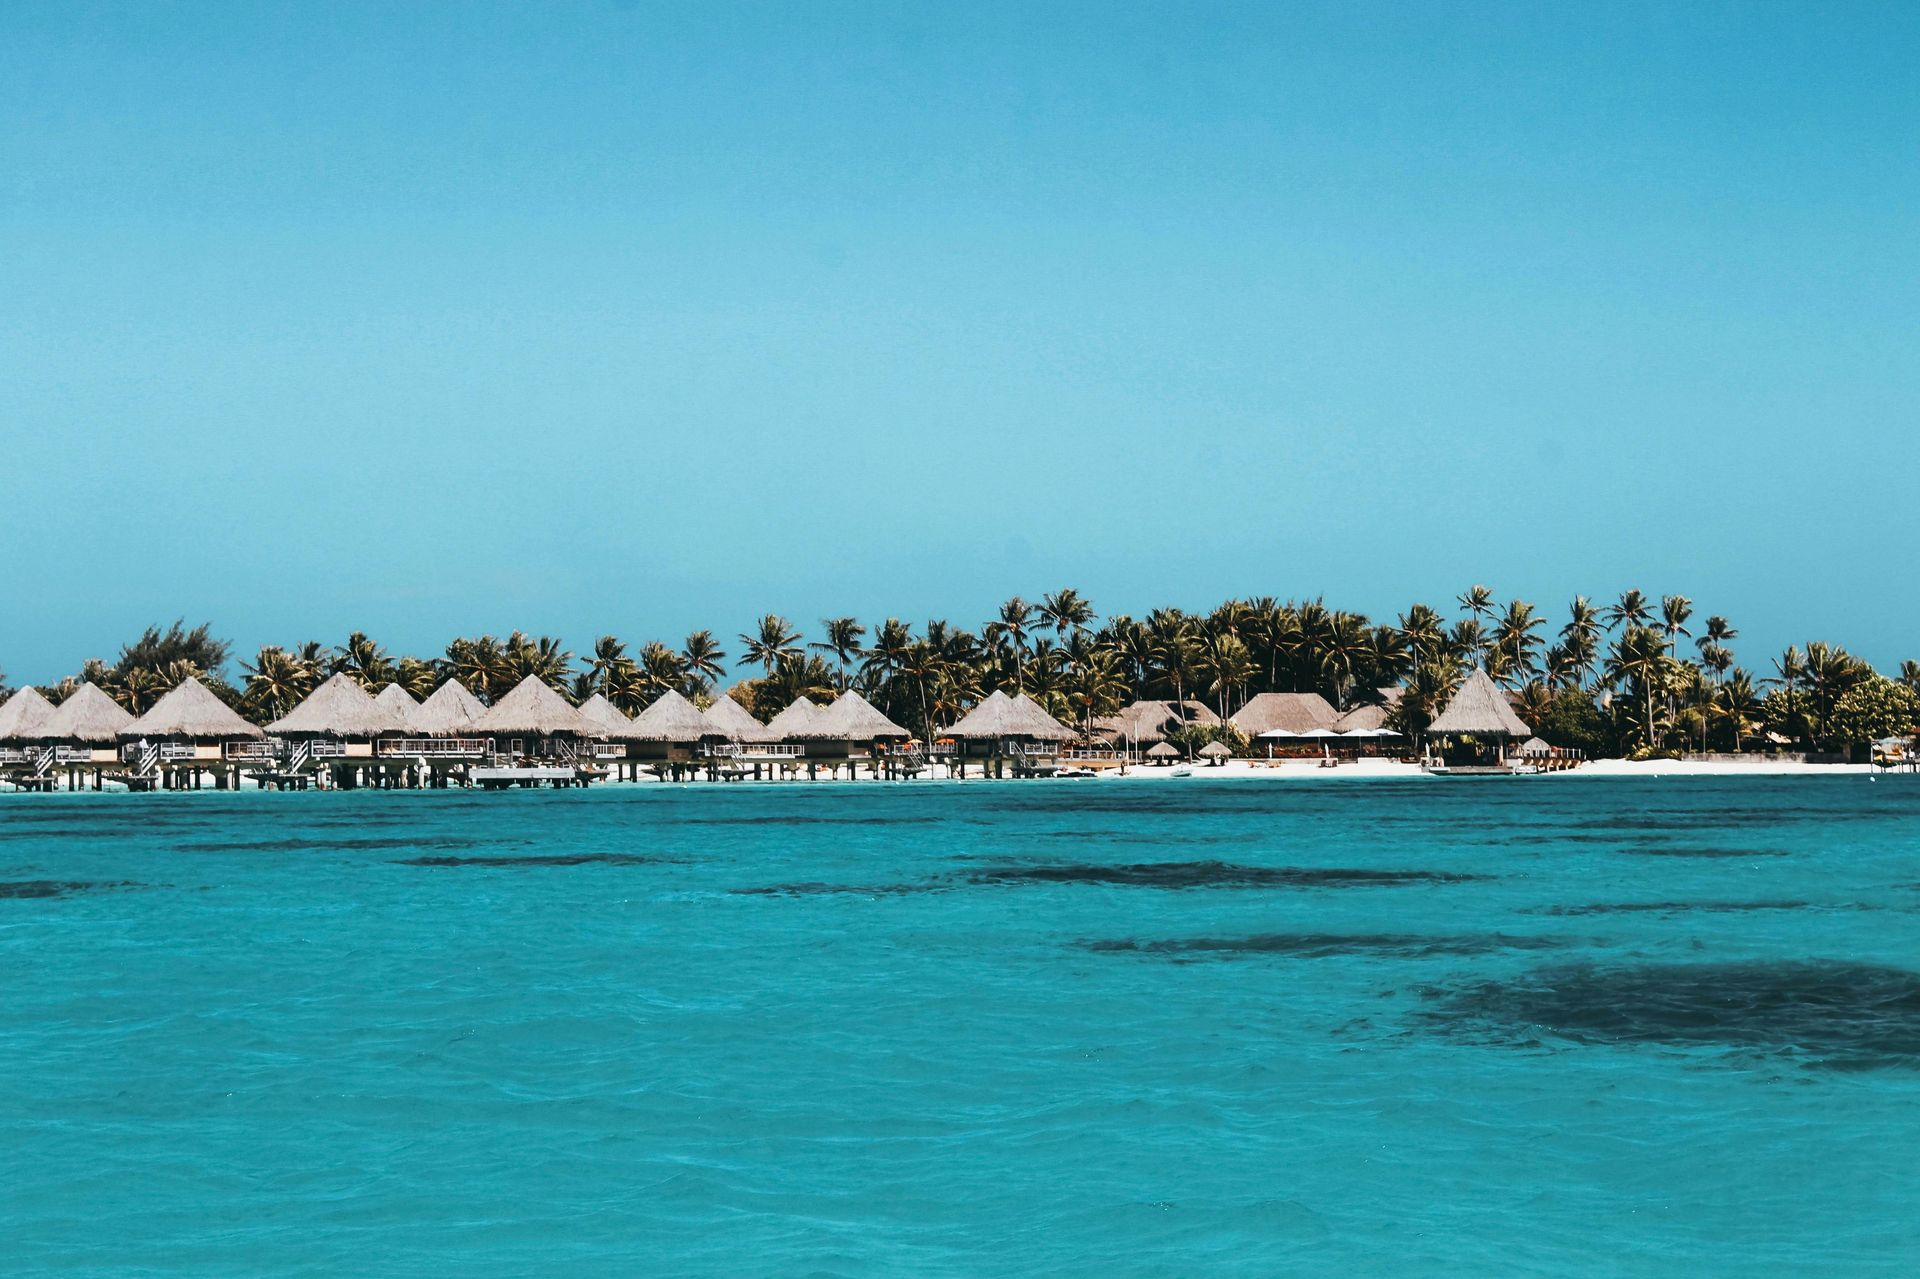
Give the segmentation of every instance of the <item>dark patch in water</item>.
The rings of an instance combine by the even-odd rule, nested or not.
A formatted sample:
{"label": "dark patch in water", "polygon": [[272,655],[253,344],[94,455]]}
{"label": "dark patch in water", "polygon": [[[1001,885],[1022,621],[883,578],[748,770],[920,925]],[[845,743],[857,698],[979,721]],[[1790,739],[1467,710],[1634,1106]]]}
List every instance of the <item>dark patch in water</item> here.
{"label": "dark patch in water", "polygon": [[1425,992],[1439,1002],[1430,1016],[1461,1032],[1492,1035],[1500,1042],[1533,1045],[1542,1032],[1586,1045],[1654,1044],[1721,1047],[1801,1057],[1832,1066],[1859,1068],[1920,1065],[1920,973],[1890,967],[1834,961],[1797,961],[1621,966],[1568,965],[1542,968],[1513,981],[1479,983],[1451,991]]}
{"label": "dark patch in water", "polygon": [[396,860],[391,864],[440,868],[465,867],[491,868],[556,867],[589,864],[628,865],[650,865],[666,863],[669,859],[630,854],[595,853],[591,854],[479,856],[475,857],[429,856]]}
{"label": "dark patch in water", "polygon": [[987,885],[1027,883],[1086,884],[1179,890],[1193,888],[1296,888],[1405,885],[1420,883],[1457,883],[1484,880],[1488,876],[1434,871],[1249,866],[1212,860],[1125,864],[1070,863],[1004,866],[967,872],[966,879],[973,884]]}
{"label": "dark patch in water", "polygon": [[1727,912],[1806,909],[1810,902],[1790,900],[1763,900],[1759,901],[1731,901],[1606,903],[1568,906],[1564,905],[1547,908],[1538,913],[1557,916],[1576,916],[1621,913],[1649,912],[1666,913],[1691,912]]}
{"label": "dark patch in water", "polygon": [[832,815],[811,815],[789,814],[746,816],[706,816],[673,818],[675,824],[705,826],[806,826],[823,825],[846,826],[889,826],[941,824],[944,819],[936,815],[893,816],[869,816],[850,811]]}
{"label": "dark patch in water", "polygon": [[328,850],[378,850],[432,848],[466,848],[501,842],[459,837],[435,837],[425,838],[394,836],[388,837],[336,838],[313,838],[291,837],[268,840],[189,842],[175,845],[176,851],[191,852],[293,851]]}
{"label": "dark patch in water", "polygon": [[1482,880],[1488,876],[1425,871],[1250,866],[1214,861],[1100,865],[1078,863],[1002,864],[910,883],[863,885],[804,882],[734,890],[738,894],[793,896],[838,894],[872,896],[949,891],[963,885],[990,887],[1029,884],[1084,884],[1181,890],[1195,888],[1279,889],[1366,886],[1397,886],[1421,883],[1455,883]]}
{"label": "dark patch in water", "polygon": [[44,899],[64,897],[80,893],[140,888],[146,885],[127,881],[67,881],[33,880],[0,882],[0,899]]}
{"label": "dark patch in water", "polygon": [[1201,938],[1174,940],[1107,940],[1080,942],[1085,949],[1101,953],[1135,953],[1176,956],[1219,954],[1233,955],[1278,954],[1301,958],[1318,958],[1354,955],[1376,955],[1394,957],[1418,957],[1438,955],[1473,955],[1513,949],[1534,950],[1557,948],[1565,943],[1553,938],[1509,935],[1455,936],[1408,934],[1344,934],[1284,933],[1232,938]]}

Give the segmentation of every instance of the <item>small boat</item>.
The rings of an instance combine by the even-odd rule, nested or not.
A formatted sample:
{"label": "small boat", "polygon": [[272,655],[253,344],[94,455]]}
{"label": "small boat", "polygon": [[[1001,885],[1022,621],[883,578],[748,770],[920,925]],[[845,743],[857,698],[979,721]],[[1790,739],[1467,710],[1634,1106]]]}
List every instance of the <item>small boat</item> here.
{"label": "small boat", "polygon": [[1093,769],[1072,767],[1061,769],[1055,772],[1054,777],[1065,779],[1089,779],[1098,776]]}
{"label": "small boat", "polygon": [[1175,778],[1191,777],[1194,771],[1191,765],[1181,764],[1171,769],[1168,775]]}

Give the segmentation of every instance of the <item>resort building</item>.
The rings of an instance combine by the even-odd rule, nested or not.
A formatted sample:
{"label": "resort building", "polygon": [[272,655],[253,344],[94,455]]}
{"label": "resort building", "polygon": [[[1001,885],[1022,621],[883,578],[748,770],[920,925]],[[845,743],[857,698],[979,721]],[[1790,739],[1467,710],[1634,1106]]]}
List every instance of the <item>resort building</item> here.
{"label": "resort building", "polygon": [[478,717],[473,729],[489,741],[492,755],[568,768],[577,765],[581,745],[597,737],[598,729],[558,693],[536,676],[529,675]]}
{"label": "resort building", "polygon": [[1139,700],[1129,704],[1113,715],[1095,719],[1092,724],[1095,734],[1126,750],[1141,750],[1167,740],[1169,734],[1186,725],[1210,725],[1220,723],[1219,716],[1202,702],[1190,699],[1179,702],[1168,700]]}
{"label": "resort building", "polygon": [[1249,739],[1258,739],[1277,732],[1303,737],[1312,730],[1332,729],[1339,713],[1318,693],[1270,692],[1256,695],[1230,717],[1230,721]]}
{"label": "resort building", "polygon": [[989,774],[1002,777],[1005,764],[1011,761],[1016,777],[1056,772],[1061,745],[1074,739],[1077,733],[1054,718],[1022,692],[1010,697],[997,688],[944,733],[938,746],[945,746],[962,776],[967,759],[982,759]]}
{"label": "resort building", "polygon": [[875,777],[904,771],[917,772],[924,768],[924,758],[902,750],[912,734],[876,709],[859,693],[849,689],[816,715],[813,725],[800,734],[807,743],[810,773],[815,761],[826,763],[837,777],[839,764],[846,763],[850,777],[856,774],[858,760],[868,759]]}
{"label": "resort building", "polygon": [[343,672],[332,675],[287,714],[268,724],[267,732],[289,743],[289,748],[274,768],[258,775],[265,786],[304,788],[310,780],[330,779],[335,787],[350,788],[367,783],[393,785],[410,766],[398,757],[383,757],[380,743],[403,740],[409,728],[403,713],[369,695],[352,676]]}
{"label": "resort building", "polygon": [[823,710],[803,695],[776,715],[765,726],[781,742],[794,743],[804,742]]}
{"label": "resort building", "polygon": [[805,748],[803,744],[783,742],[780,734],[757,720],[732,696],[721,694],[702,712],[715,732],[703,749],[716,775],[728,779],[742,778],[750,774],[757,780],[765,769],[769,774],[776,768],[791,771],[804,756]]}
{"label": "resort building", "polygon": [[55,709],[37,689],[27,685],[15,693],[0,707],[0,772],[17,785],[33,787],[36,779],[45,777],[52,766],[51,752],[46,749],[40,734],[41,727],[53,714]]}
{"label": "resort building", "polygon": [[204,778],[211,775],[216,789],[238,789],[242,769],[272,762],[273,752],[264,732],[233,711],[197,678],[188,678],[158,700],[151,708],[119,731],[129,788],[199,789]]}
{"label": "resort building", "polygon": [[8,767],[9,780],[25,789],[51,789],[57,777],[64,771],[68,790],[76,790],[90,781],[93,789],[100,790],[103,774],[119,770],[118,733],[135,718],[92,682],[84,682],[70,692],[32,731],[37,735],[36,745],[23,749],[29,757]]}
{"label": "resort building", "polygon": [[[669,689],[658,697],[617,734],[627,745],[624,755],[630,760],[648,762],[647,770],[677,780],[692,773],[701,743],[719,735],[716,727],[691,701],[676,691]],[[630,764],[630,772],[635,775],[643,768],[641,763]]]}

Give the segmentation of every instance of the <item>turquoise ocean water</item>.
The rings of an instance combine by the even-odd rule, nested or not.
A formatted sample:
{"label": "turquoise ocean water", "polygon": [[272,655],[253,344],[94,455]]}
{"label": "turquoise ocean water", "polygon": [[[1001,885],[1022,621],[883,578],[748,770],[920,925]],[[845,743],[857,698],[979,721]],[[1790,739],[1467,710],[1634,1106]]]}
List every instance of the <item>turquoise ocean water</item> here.
{"label": "turquoise ocean water", "polygon": [[0,1269],[11,1275],[632,1275],[1913,1274],[1920,1255],[1920,778],[1223,782],[630,787],[582,792],[0,797]]}

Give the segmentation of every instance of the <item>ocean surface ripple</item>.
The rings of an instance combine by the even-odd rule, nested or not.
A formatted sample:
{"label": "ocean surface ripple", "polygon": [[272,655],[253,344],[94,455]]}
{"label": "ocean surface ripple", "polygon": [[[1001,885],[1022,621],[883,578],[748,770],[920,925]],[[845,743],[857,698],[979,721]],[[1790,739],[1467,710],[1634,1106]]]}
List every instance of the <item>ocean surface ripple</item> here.
{"label": "ocean surface ripple", "polygon": [[1187,782],[629,787],[580,793],[0,796],[0,1231],[7,1275],[904,1276],[1913,1274],[1920,1261],[1920,779],[1831,778],[1247,783]]}

